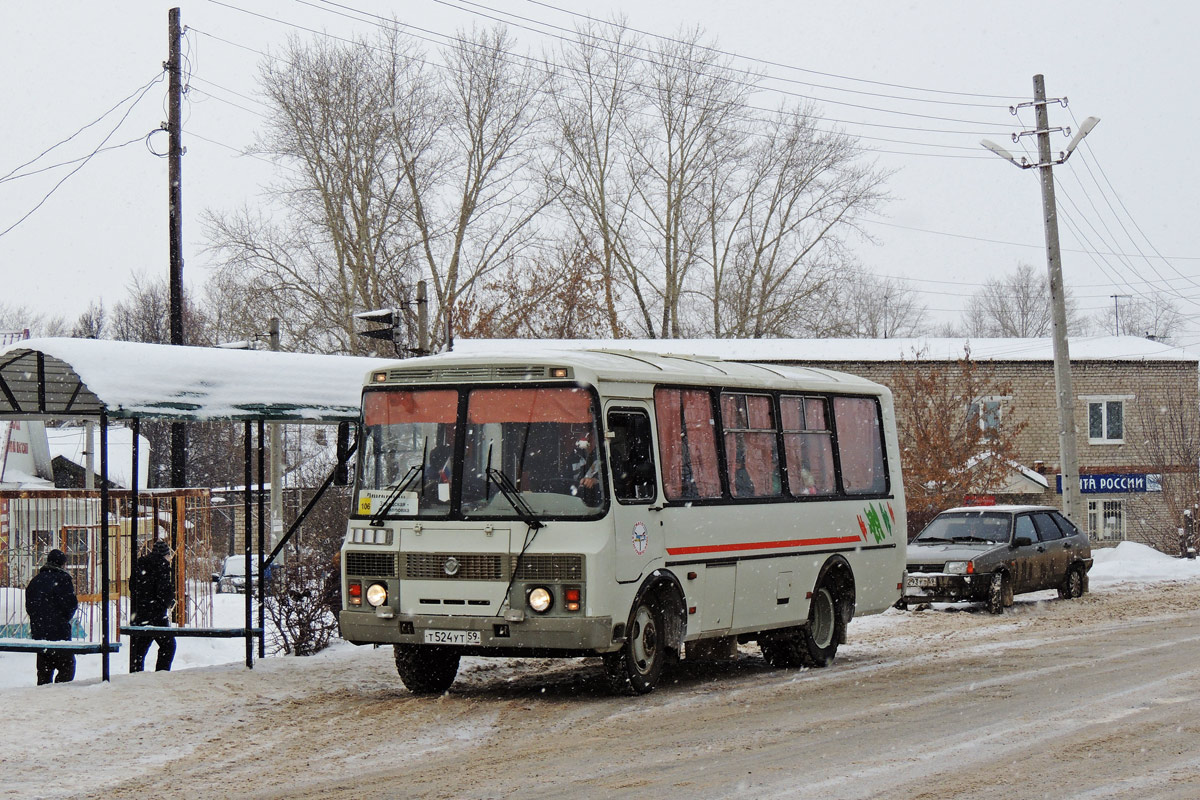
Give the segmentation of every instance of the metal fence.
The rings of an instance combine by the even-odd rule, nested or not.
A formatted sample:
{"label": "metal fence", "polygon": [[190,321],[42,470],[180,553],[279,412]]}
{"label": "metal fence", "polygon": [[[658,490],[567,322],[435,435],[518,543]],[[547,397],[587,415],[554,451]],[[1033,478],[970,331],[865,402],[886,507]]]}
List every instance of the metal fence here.
{"label": "metal fence", "polygon": [[148,552],[157,538],[169,542],[175,553],[176,603],[173,622],[180,626],[207,627],[212,626],[212,573],[215,560],[211,535],[211,505],[208,489],[139,491],[135,513],[132,492],[110,490],[108,514],[101,515],[100,491],[72,490],[0,491],[0,638],[29,638],[29,627],[24,605],[24,588],[44,563],[49,550],[60,549],[67,555],[66,568],[72,577],[80,604],[74,623],[74,638],[90,641],[101,640],[102,600],[102,519],[107,521],[109,541],[108,562],[111,640],[119,640],[118,628],[129,614],[129,578],[135,558]]}

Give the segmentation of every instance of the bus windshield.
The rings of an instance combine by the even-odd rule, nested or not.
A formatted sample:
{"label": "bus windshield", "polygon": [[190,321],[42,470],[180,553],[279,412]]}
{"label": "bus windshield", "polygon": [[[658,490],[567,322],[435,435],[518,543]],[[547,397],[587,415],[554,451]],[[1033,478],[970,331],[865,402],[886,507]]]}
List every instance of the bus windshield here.
{"label": "bus windshield", "polygon": [[[359,514],[371,514],[391,501],[385,516],[521,518],[521,514],[498,488],[499,473],[509,480],[535,515],[556,518],[587,517],[600,513],[607,503],[598,425],[591,392],[579,387],[480,388],[466,389],[465,419],[459,419],[460,389],[410,389],[371,391],[364,396],[364,440],[359,481]],[[403,488],[397,499],[387,496]]]}

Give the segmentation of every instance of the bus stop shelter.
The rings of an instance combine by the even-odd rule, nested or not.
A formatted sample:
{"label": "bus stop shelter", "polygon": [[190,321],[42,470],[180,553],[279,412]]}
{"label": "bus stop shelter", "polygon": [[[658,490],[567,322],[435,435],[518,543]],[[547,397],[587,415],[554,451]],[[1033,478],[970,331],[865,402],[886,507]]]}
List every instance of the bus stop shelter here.
{"label": "bus stop shelter", "polygon": [[[258,542],[259,627],[252,626],[252,592],[247,590],[244,628],[220,629],[121,627],[122,632],[161,633],[176,636],[245,636],[247,667],[253,667],[253,639],[258,636],[262,654],[263,596],[262,573],[334,478],[333,472],[270,555],[264,558],[265,532],[262,508],[264,425],[269,422],[336,424],[357,421],[364,376],[388,362],[382,359],[163,345],[83,339],[48,338],[24,340],[0,349],[0,420],[95,420],[99,426],[100,509],[103,518],[109,511],[107,426],[111,420],[129,420],[133,430],[131,502],[138,509],[138,465],[137,428],[142,418],[175,422],[240,421],[245,425],[245,556],[251,564],[251,508],[254,485],[259,487]],[[102,679],[109,680],[109,656],[116,648],[110,611],[109,524],[100,524],[101,641],[59,643],[60,648],[103,654]],[[339,436],[338,463],[343,463],[354,450],[344,436]],[[131,551],[136,554],[138,513],[131,516]],[[0,649],[30,649],[30,643],[0,641]],[[254,428],[257,432],[258,476],[252,475]]]}

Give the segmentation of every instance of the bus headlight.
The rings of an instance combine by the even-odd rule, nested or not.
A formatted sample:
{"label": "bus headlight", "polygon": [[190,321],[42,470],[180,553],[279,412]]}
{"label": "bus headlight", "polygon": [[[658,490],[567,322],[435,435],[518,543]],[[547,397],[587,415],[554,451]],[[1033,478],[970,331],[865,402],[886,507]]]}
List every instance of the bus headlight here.
{"label": "bus headlight", "polygon": [[543,613],[549,610],[553,603],[553,597],[550,591],[543,587],[536,587],[529,592],[528,599],[528,603],[533,610],[538,613]]}
{"label": "bus headlight", "polygon": [[368,603],[373,607],[377,608],[387,603],[388,596],[387,587],[381,583],[373,583],[368,588],[366,592],[366,598]]}

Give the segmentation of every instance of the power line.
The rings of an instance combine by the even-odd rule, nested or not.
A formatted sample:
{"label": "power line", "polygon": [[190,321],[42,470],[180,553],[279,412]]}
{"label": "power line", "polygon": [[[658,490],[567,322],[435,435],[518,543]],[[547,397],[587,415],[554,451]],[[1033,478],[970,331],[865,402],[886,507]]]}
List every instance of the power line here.
{"label": "power line", "polygon": [[97,154],[102,150],[108,141],[124,123],[133,110],[154,85],[162,79],[165,71],[142,88],[128,108],[116,124],[93,151],[81,160],[79,164],[66,175],[61,178],[42,198],[35,206],[15,222],[0,232],[0,238],[6,235],[31,216],[70,178],[80,170]]}

